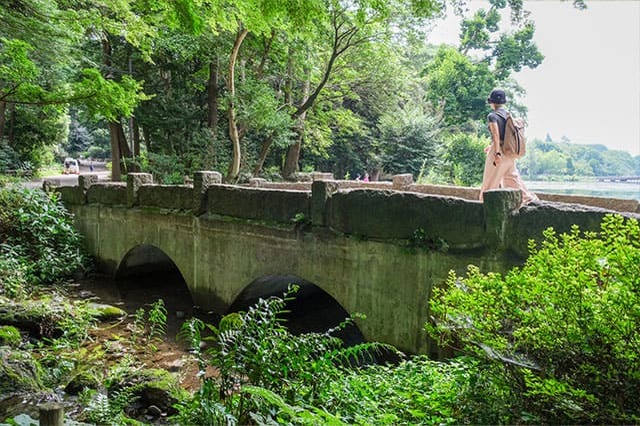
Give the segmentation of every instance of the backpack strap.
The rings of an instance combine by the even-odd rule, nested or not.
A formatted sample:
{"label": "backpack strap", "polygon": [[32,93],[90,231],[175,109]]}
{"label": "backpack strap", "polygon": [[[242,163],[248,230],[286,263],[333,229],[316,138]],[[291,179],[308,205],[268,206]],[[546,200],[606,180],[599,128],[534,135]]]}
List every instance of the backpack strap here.
{"label": "backpack strap", "polygon": [[498,112],[500,111],[495,110],[496,115],[497,115],[502,118],[506,121],[510,115],[510,113],[508,112],[506,112],[506,116],[505,116],[501,113],[502,111]]}
{"label": "backpack strap", "polygon": [[506,136],[506,130],[507,132],[506,125],[507,119],[510,115],[510,113],[508,112],[506,112],[506,116],[505,117],[502,113],[502,111],[494,110],[494,112],[496,115],[504,120],[504,132],[505,132],[500,139],[500,145],[503,146],[504,144],[504,139]]}

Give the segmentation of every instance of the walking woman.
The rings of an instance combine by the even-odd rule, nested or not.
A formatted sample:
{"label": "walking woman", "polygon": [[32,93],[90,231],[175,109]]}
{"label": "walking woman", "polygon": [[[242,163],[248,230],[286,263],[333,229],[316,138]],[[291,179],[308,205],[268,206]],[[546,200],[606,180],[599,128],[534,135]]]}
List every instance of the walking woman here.
{"label": "walking woman", "polygon": [[502,143],[504,140],[506,119],[508,114],[504,107],[507,101],[505,91],[498,89],[494,89],[491,93],[487,100],[493,110],[487,117],[489,130],[491,134],[491,144],[484,150],[487,154],[484,171],[482,185],[480,191],[480,199],[482,202],[484,192],[488,190],[500,188],[509,188],[520,189],[522,192],[522,205],[526,205],[533,201],[538,201],[537,196],[528,190],[520,176],[515,164],[515,155],[503,152],[502,147]]}

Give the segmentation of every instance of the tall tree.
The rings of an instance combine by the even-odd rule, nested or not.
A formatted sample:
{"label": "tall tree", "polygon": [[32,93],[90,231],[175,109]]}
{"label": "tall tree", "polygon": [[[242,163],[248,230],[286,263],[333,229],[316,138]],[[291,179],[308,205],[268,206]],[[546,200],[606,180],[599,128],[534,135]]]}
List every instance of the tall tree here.
{"label": "tall tree", "polygon": [[[309,93],[300,93],[300,100],[292,110],[291,117],[295,125],[293,132],[298,135],[296,141],[290,145],[283,168],[283,174],[286,178],[298,169],[301,146],[307,113],[316,103],[320,95],[330,82],[337,63],[342,59],[341,64],[346,67],[352,66],[344,57],[358,47],[373,41],[381,42],[388,39],[393,35],[394,29],[403,28],[409,30],[422,20],[416,18],[429,18],[439,9],[439,4],[430,1],[418,2],[378,2],[365,0],[356,2],[327,2],[326,21],[319,23],[317,36],[302,38],[304,47],[304,41],[310,42],[307,48],[314,53],[307,57],[316,63],[311,68],[322,70],[318,73],[314,73],[309,80],[305,74],[301,76],[299,86],[305,88],[309,83]],[[272,139],[270,135],[264,141],[260,160],[254,169],[254,175],[262,168],[262,161]],[[407,23],[406,17],[414,18],[412,25],[397,25],[400,19]]]}

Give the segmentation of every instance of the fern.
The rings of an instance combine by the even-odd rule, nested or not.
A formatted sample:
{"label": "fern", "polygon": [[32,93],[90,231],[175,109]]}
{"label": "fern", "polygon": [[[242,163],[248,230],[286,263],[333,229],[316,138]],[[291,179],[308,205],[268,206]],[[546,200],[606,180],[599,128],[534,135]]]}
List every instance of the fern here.
{"label": "fern", "polygon": [[[185,425],[215,425],[234,426],[238,424],[237,418],[231,413],[226,405],[220,402],[219,388],[215,381],[209,379],[205,379],[201,388],[196,392],[191,400],[183,402],[174,406],[178,413],[170,419],[176,424]],[[227,405],[233,407],[232,403]]]}
{"label": "fern", "polygon": [[166,308],[162,299],[158,299],[157,301],[152,304],[150,309],[148,313],[149,327],[149,337],[152,339],[156,338],[160,338],[166,333],[167,312]]}
{"label": "fern", "polygon": [[84,412],[88,421],[98,424],[111,424],[111,414],[108,395],[100,392],[97,392],[89,402]]}
{"label": "fern", "polygon": [[313,407],[295,405],[291,405],[285,401],[282,397],[274,392],[264,388],[253,386],[244,386],[243,391],[251,396],[258,406],[264,407],[265,403],[272,407],[268,409],[263,410],[269,413],[266,415],[254,412],[249,415],[257,424],[281,424],[304,425],[323,425],[342,426],[346,424],[337,417],[323,410]]}
{"label": "fern", "polygon": [[117,426],[126,423],[126,417],[123,410],[137,399],[135,387],[128,387],[120,390],[112,392],[111,398],[107,394],[100,392],[95,392],[91,397],[83,413],[90,422],[102,425],[110,425]]}
{"label": "fern", "polygon": [[387,356],[390,354],[400,359],[406,356],[392,345],[378,342],[366,342],[352,346],[339,348],[328,354],[333,362],[344,366],[363,365],[374,363],[381,356]]}
{"label": "fern", "polygon": [[180,330],[177,335],[177,340],[187,345],[188,350],[193,353],[200,352],[200,345],[202,342],[202,332],[205,327],[204,321],[194,317],[183,323]]}

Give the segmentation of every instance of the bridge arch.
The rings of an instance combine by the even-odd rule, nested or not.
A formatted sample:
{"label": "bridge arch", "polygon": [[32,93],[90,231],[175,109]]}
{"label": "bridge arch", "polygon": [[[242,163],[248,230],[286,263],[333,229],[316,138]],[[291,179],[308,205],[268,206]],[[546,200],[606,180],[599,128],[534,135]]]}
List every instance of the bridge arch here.
{"label": "bridge arch", "polygon": [[176,270],[180,273],[178,267],[168,255],[160,248],[152,244],[139,244],[128,250],[122,257],[116,269],[115,274],[115,279],[122,279],[129,276],[142,275],[146,273],[154,273],[158,272]]}
{"label": "bridge arch", "polygon": [[178,265],[160,248],[151,244],[138,244],[125,253],[119,263],[114,274],[114,279],[121,297],[128,311],[132,310],[134,306],[148,305],[162,299],[167,310],[167,334],[174,334],[177,330],[179,319],[192,315],[194,307],[193,299],[187,283]]}
{"label": "bridge arch", "polygon": [[[293,300],[288,301],[285,308],[289,312],[283,316],[287,321],[287,327],[291,333],[298,334],[309,332],[324,332],[331,328],[336,327],[350,315],[336,299],[318,285],[295,275],[282,275],[275,274],[262,276],[249,283],[235,298],[226,313],[245,311],[261,298],[265,299],[272,296],[281,297],[286,293],[290,285],[295,285],[299,288],[293,295]],[[345,329],[334,334],[342,339],[346,346],[350,346],[364,342],[365,338],[356,324],[350,324]]]}

